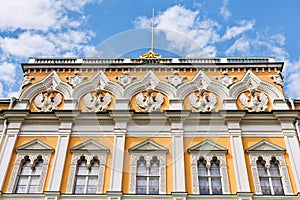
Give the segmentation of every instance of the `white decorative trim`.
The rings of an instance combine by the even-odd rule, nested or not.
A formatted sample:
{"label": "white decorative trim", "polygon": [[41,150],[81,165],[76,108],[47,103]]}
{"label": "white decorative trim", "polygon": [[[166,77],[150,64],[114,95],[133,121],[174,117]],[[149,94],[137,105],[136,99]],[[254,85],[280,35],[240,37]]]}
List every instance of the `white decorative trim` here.
{"label": "white decorative trim", "polygon": [[25,71],[24,76],[22,80],[22,83],[21,88],[26,87],[24,86],[28,85],[32,83],[32,80],[36,79],[35,78],[34,76],[29,76],[29,74],[30,73],[26,72]]}
{"label": "white decorative trim", "polygon": [[147,140],[135,146],[130,148],[129,151],[131,153],[130,170],[130,193],[135,195],[136,191],[136,181],[137,165],[137,161],[138,161],[140,157],[144,157],[145,160],[147,165],[150,165],[150,161],[156,156],[159,161],[159,194],[166,194],[166,154],[168,151],[168,149],[155,142],[151,140]]}
{"label": "white decorative trim", "polygon": [[44,184],[46,179],[51,153],[52,151],[53,153],[53,148],[52,148],[46,144],[38,140],[34,140],[21,146],[17,149],[17,157],[14,163],[7,190],[6,192],[8,193],[12,193],[15,191],[17,184],[18,178],[18,174],[22,165],[24,158],[27,157],[30,161],[30,165],[34,165],[36,159],[41,156],[41,158],[43,161],[43,165],[37,192],[42,193],[44,188]]}
{"label": "white decorative trim", "polygon": [[181,76],[179,75],[179,71],[175,70],[174,72],[173,70],[173,76],[167,76],[166,79],[168,80],[168,84],[169,83],[176,87],[176,88],[183,83],[183,81],[187,79],[185,76]]}
{"label": "white decorative trim", "polygon": [[222,84],[227,87],[228,87],[234,83],[234,79],[238,78],[235,76],[228,76],[228,72],[226,71],[222,73],[224,75],[222,76],[217,76],[215,77],[216,79],[217,80]]}
{"label": "white decorative trim", "polygon": [[277,84],[282,86],[283,85],[284,77],[282,73],[283,72],[278,71],[278,73],[277,71],[278,75],[273,75],[269,76],[273,79],[273,82]]}
{"label": "white decorative trim", "polygon": [[104,179],[105,170],[107,153],[109,152],[109,149],[103,145],[96,142],[96,141],[92,140],[88,140],[88,141],[82,143],[70,149],[73,154],[72,157],[72,161],[70,167],[70,172],[68,178],[68,183],[66,193],[71,195],[74,191],[75,183],[75,179],[77,168],[78,162],[83,156],[87,161],[87,165],[90,165],[91,161],[95,159],[99,160],[99,167],[98,182],[98,186],[96,194],[100,194],[103,193]]}
{"label": "white decorative trim", "polygon": [[284,193],[286,195],[292,195],[293,193],[291,184],[284,156],[285,150],[282,148],[276,145],[271,143],[264,140],[263,140],[258,143],[254,145],[247,149],[250,159],[250,163],[256,194],[261,195],[263,195],[262,194],[257,166],[257,161],[261,156],[268,166],[269,166],[271,161],[274,156],[278,162],[279,161],[278,165],[280,173],[282,177],[282,181]]}
{"label": "white decorative trim", "polygon": [[220,169],[222,188],[223,195],[224,194],[230,194],[230,190],[229,183],[227,168],[226,159],[226,155],[227,149],[211,141],[207,140],[204,141],[188,149],[188,151],[190,154],[191,163],[192,175],[192,194],[199,194],[198,170],[198,161],[202,156],[209,166],[211,161],[215,156],[219,162],[220,161],[219,165]]}
{"label": "white decorative trim", "polygon": [[119,84],[123,86],[124,88],[128,85],[132,83],[132,81],[136,79],[137,78],[133,76],[129,76],[129,71],[123,71],[123,76],[117,76],[116,78]]}
{"label": "white decorative trim", "polygon": [[75,72],[74,76],[68,76],[66,77],[68,81],[68,82],[73,88],[79,85],[86,79],[88,78],[85,76],[80,76],[79,72]]}

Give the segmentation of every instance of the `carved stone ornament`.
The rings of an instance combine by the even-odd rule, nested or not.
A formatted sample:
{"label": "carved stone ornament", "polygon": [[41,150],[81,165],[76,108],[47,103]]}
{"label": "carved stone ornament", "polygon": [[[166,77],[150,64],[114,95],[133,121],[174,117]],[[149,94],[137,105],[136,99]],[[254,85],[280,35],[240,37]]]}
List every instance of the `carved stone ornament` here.
{"label": "carved stone ornament", "polygon": [[271,77],[273,80],[273,82],[279,85],[282,85],[284,80],[284,77],[282,73],[280,72],[276,72],[279,74],[277,75],[272,75]]}
{"label": "carved stone ornament", "polygon": [[168,76],[166,77],[169,83],[176,87],[183,83],[183,82],[186,78],[187,77],[179,76],[179,71],[175,70],[174,72],[173,70],[173,76]]}
{"label": "carved stone ornament", "polygon": [[129,75],[129,71],[124,71],[123,74],[123,76],[118,76],[115,78],[119,81],[117,82],[124,87],[125,87],[130,84],[132,83],[132,81],[136,79],[136,77],[130,76]]}
{"label": "carved stone ornament", "polygon": [[236,79],[236,77],[234,76],[228,76],[228,74],[229,73],[225,72],[224,71],[223,76],[217,76],[215,77],[219,82],[227,87],[228,87],[234,83],[234,79]]}
{"label": "carved stone ornament", "polygon": [[199,94],[196,96],[194,92],[189,95],[189,102],[191,107],[193,111],[200,112],[207,112],[214,111],[217,102],[217,98],[216,97],[213,93],[207,94],[207,92],[206,88],[202,85],[198,88]]}
{"label": "carved stone ornament", "polygon": [[253,112],[258,112],[267,111],[268,109],[268,99],[265,93],[258,93],[255,87],[250,86],[249,89],[249,93],[247,97],[245,93],[244,93],[240,95],[240,100],[242,104],[248,111]]}
{"label": "carved stone ornament", "polygon": [[31,84],[33,79],[35,79],[35,77],[33,76],[29,76],[29,74],[30,73],[26,72],[25,71],[24,76],[22,80],[22,84],[21,88],[22,88],[27,85]]}
{"label": "carved stone ornament", "polygon": [[77,86],[78,85],[79,85],[86,79],[88,78],[85,76],[80,76],[78,72],[77,73],[76,71],[74,76],[70,76],[66,77],[68,80],[68,82],[73,88]]}
{"label": "carved stone ornament", "polygon": [[84,104],[85,108],[89,111],[96,112],[103,112],[107,109],[111,102],[111,96],[107,91],[104,96],[103,93],[103,91],[100,86],[95,89],[95,92],[91,92],[86,94],[84,97]]}
{"label": "carved stone ornament", "polygon": [[164,101],[163,95],[160,93],[155,94],[154,91],[154,90],[150,84],[146,90],[146,92],[144,95],[141,91],[136,97],[136,103],[139,109],[143,112],[148,112],[159,111],[161,110],[161,106]]}
{"label": "carved stone ornament", "polygon": [[34,106],[36,111],[41,112],[50,112],[55,109],[61,104],[62,100],[62,95],[59,93],[55,92],[52,86],[45,91],[47,92],[42,92],[34,98]]}

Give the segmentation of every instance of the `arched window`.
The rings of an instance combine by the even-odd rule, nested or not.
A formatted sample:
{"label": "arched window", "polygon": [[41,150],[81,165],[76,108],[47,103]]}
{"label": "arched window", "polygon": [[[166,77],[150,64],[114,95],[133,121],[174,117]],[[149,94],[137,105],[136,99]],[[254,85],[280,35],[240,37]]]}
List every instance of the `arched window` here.
{"label": "arched window", "polygon": [[159,161],[156,156],[154,156],[148,165],[148,167],[146,161],[142,155],[137,162],[137,173],[136,182],[136,193],[139,194],[159,194]]}
{"label": "arched window", "polygon": [[19,172],[18,177],[18,181],[17,183],[15,192],[18,193],[37,193],[38,191],[38,187],[40,183],[40,179],[43,165],[43,160],[41,156],[37,156],[39,157],[31,164],[31,161],[28,156],[25,156],[25,157],[22,162],[22,165]]}
{"label": "arched window", "polygon": [[222,194],[222,186],[220,170],[219,162],[215,156],[210,162],[210,165],[207,165],[206,161],[202,156],[198,161],[198,172],[199,190],[200,194]]}
{"label": "arched window", "polygon": [[258,157],[257,163],[257,167],[262,194],[267,195],[283,195],[284,193],[281,177],[278,165],[278,162],[275,157],[271,158],[269,167],[266,167],[266,164],[262,157]]}
{"label": "arched window", "polygon": [[78,162],[77,168],[77,172],[75,178],[75,184],[74,193],[77,194],[96,194],[98,185],[98,181],[99,169],[100,164],[98,159],[94,157],[90,162],[90,164],[87,164],[87,161],[83,155]]}

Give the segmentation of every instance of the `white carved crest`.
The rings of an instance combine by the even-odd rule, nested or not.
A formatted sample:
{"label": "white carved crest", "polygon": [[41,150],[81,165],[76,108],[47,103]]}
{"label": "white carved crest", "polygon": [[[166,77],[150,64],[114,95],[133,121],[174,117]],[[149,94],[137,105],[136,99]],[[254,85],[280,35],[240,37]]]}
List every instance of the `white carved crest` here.
{"label": "white carved crest", "polygon": [[179,71],[175,70],[174,72],[173,70],[173,76],[169,76],[165,77],[167,78],[169,83],[176,87],[183,83],[183,82],[186,78],[187,77],[179,76]]}
{"label": "white carved crest", "polygon": [[250,86],[249,89],[249,93],[247,97],[245,93],[244,93],[240,95],[240,100],[242,104],[248,111],[252,112],[256,112],[267,111],[268,109],[268,105],[267,107],[268,101],[268,99],[265,93],[258,93],[255,87]]}
{"label": "white carved crest", "polygon": [[282,73],[280,72],[278,72],[278,75],[272,75],[271,77],[273,80],[273,82],[279,85],[282,85],[284,80],[284,77]]}
{"label": "white carved crest", "polygon": [[50,112],[55,109],[57,108],[57,106],[61,104],[62,100],[62,95],[59,93],[55,93],[52,87],[51,85],[51,87],[47,89],[45,93],[43,93],[43,92],[36,96],[35,100],[34,101],[35,105],[35,110],[39,112]]}
{"label": "white carved crest", "polygon": [[106,111],[111,102],[111,96],[108,92],[104,95],[103,96],[102,91],[103,91],[100,87],[100,86],[95,89],[95,92],[87,93],[84,97],[84,103],[85,107],[88,111],[97,112],[101,112]]}
{"label": "white carved crest", "polygon": [[217,76],[215,77],[219,82],[227,87],[228,87],[234,83],[234,79],[236,79],[236,77],[234,76],[228,76],[228,74],[229,73],[225,72],[224,71],[223,76]]}
{"label": "white carved crest", "polygon": [[130,84],[132,83],[132,81],[136,79],[136,77],[130,76],[129,75],[129,71],[124,71],[123,74],[123,76],[118,76],[116,77],[118,81],[118,83],[124,87],[125,87]]}
{"label": "white carved crest", "polygon": [[191,107],[193,111],[200,112],[208,112],[213,111],[215,110],[215,106],[217,102],[217,98],[216,97],[213,93],[207,94],[205,88],[202,84],[199,89],[198,88],[199,94],[196,96],[194,92],[189,95],[189,102]]}
{"label": "white carved crest", "polygon": [[26,72],[25,71],[24,76],[22,80],[22,84],[21,88],[22,88],[27,85],[31,84],[33,79],[35,79],[35,77],[33,76],[29,76],[29,74],[30,73]]}
{"label": "white carved crest", "polygon": [[86,78],[87,80],[87,77],[85,76],[80,76],[78,72],[77,73],[76,71],[74,76],[65,77],[68,79],[68,82],[71,86],[76,87],[76,86],[81,84]]}
{"label": "white carved crest", "polygon": [[147,112],[160,111],[161,107],[161,106],[164,101],[163,95],[160,93],[155,94],[153,89],[151,85],[150,84],[146,90],[145,96],[141,91],[136,97],[136,103],[139,109],[143,112]]}

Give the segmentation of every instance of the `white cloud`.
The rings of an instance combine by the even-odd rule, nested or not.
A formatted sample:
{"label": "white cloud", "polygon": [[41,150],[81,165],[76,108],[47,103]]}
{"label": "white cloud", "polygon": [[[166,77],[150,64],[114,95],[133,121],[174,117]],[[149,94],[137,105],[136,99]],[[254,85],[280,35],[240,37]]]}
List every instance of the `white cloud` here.
{"label": "white cloud", "polygon": [[227,27],[225,33],[221,39],[224,40],[228,40],[238,36],[239,35],[249,30],[252,30],[254,26],[255,22],[253,21],[242,20],[242,21],[238,22],[240,23],[239,26]]}
{"label": "white cloud", "polygon": [[16,66],[11,63],[5,62],[0,64],[0,72],[1,76],[0,77],[0,81],[5,82],[7,85],[12,86],[15,84],[15,78],[16,70]]}
{"label": "white cloud", "polygon": [[220,9],[220,15],[223,16],[223,17],[226,21],[231,15],[231,12],[227,9],[228,1],[229,0],[223,0],[223,4],[221,8]]}
{"label": "white cloud", "polygon": [[236,52],[242,53],[246,55],[247,54],[249,54],[250,47],[250,43],[249,42],[246,38],[242,37],[242,38],[237,39],[232,46],[228,48],[225,52],[226,55],[230,55],[232,56],[236,55]]}

